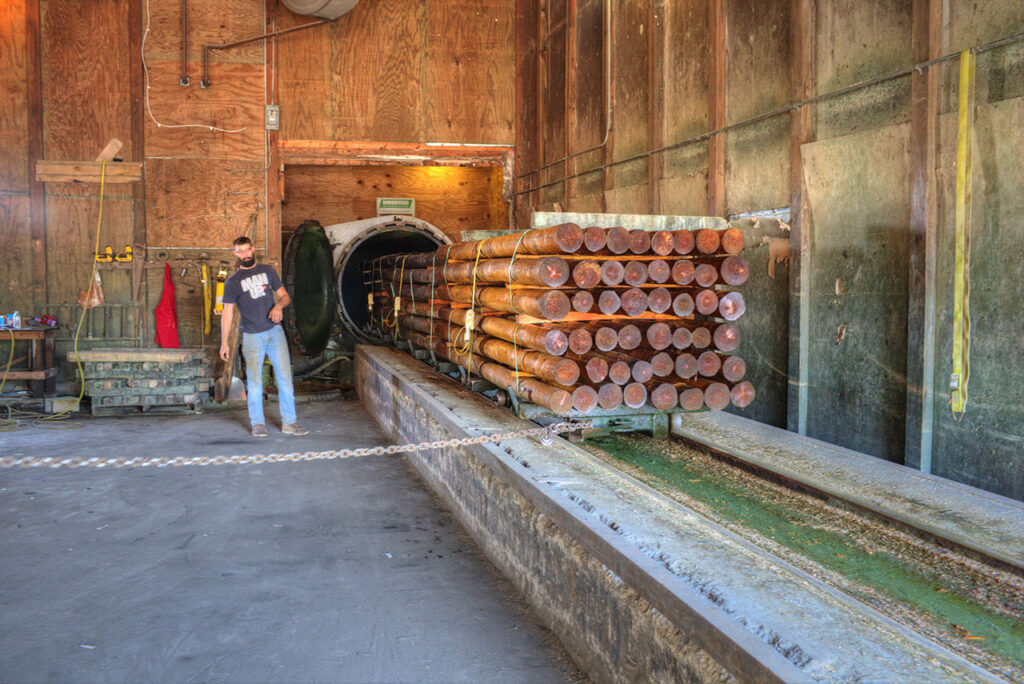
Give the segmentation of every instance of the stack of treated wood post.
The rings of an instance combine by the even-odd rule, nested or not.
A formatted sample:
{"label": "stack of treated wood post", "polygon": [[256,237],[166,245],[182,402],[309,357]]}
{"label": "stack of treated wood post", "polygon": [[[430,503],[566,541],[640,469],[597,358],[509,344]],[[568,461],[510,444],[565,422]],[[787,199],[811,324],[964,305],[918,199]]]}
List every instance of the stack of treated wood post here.
{"label": "stack of treated wood post", "polygon": [[434,252],[389,255],[370,262],[364,270],[372,326],[378,334],[388,333],[456,364],[506,390],[559,414],[647,405],[664,412],[678,407],[688,411],[750,405],[755,395],[743,359],[736,355],[741,333],[734,323],[745,311],[744,297],[735,289],[747,281],[749,267],[741,255],[745,241],[739,229],[654,231],[579,226],[568,223],[443,247]]}

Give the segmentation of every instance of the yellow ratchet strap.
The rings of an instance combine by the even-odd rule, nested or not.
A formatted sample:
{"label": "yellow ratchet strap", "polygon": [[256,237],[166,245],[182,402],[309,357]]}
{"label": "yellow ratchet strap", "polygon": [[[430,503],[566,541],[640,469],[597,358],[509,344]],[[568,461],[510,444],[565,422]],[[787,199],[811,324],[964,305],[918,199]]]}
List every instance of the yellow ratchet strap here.
{"label": "yellow ratchet strap", "polygon": [[212,284],[210,271],[207,263],[202,263],[200,268],[201,276],[203,299],[203,335],[209,335],[212,331],[211,311],[212,297]]}
{"label": "yellow ratchet strap", "polygon": [[972,190],[971,182],[972,168],[972,137],[974,125],[974,94],[975,56],[969,49],[961,51],[958,123],[958,137],[955,206],[955,263],[952,374],[950,380],[951,410],[955,419],[961,420],[965,411],[968,397],[970,342],[969,276],[970,268],[970,245]]}

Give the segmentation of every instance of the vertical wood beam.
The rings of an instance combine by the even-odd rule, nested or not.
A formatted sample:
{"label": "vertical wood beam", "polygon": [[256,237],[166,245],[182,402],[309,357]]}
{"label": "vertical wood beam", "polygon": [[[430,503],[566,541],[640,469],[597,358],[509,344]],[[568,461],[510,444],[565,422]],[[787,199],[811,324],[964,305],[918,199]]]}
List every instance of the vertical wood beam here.
{"label": "vertical wood beam", "polygon": [[[811,229],[803,179],[801,146],[816,138],[815,107],[806,105],[792,113],[790,125],[790,171],[789,176],[791,221],[790,244],[790,298],[789,393],[787,405],[787,428],[802,435],[807,434],[809,376]],[[800,101],[813,96],[816,89],[815,56],[816,0],[791,0],[791,96],[793,101]]]}
{"label": "vertical wood beam", "polygon": [[28,146],[28,174],[30,203],[29,214],[29,226],[32,251],[31,284],[34,308],[39,309],[48,299],[45,199],[44,183],[36,179],[36,162],[43,158],[42,66],[40,0],[25,0],[25,20],[27,64]]}
{"label": "vertical wood beam", "polygon": [[[547,42],[549,14],[546,0],[538,0],[537,45],[537,120],[536,143],[537,162],[538,168],[546,164],[545,127],[546,123],[546,94],[548,89],[547,64],[549,49]],[[538,190],[531,194],[531,211],[536,209],[544,196],[544,190]],[[550,170],[536,172],[534,186],[543,185],[550,176]]]}
{"label": "vertical wood beam", "polygon": [[[605,25],[603,33],[604,51],[608,73],[604,75],[605,83],[604,121],[606,133],[604,146],[602,152],[605,166],[614,161],[614,144],[615,140],[614,121],[614,110],[616,82],[616,66],[614,8],[616,0],[611,0],[606,3],[605,20]],[[614,188],[614,169],[606,167],[602,171],[602,183],[601,206],[602,213],[608,211],[607,193]]]}
{"label": "vertical wood beam", "polygon": [[[911,212],[909,242],[906,429],[904,463],[931,473],[934,400],[937,234],[937,189],[936,180],[938,111],[942,70],[938,65],[911,75],[910,187]],[[913,57],[915,64],[941,56],[943,0],[913,0],[912,43]]]}
{"label": "vertical wood beam", "polygon": [[[656,149],[664,146],[664,50],[665,40],[664,29],[665,0],[651,0],[649,8],[648,25],[648,136],[650,149]],[[648,210],[654,214],[661,214],[660,189],[660,181],[663,175],[664,157],[659,153],[648,156]]]}
{"label": "vertical wood beam", "polygon": [[[266,158],[267,162],[265,194],[265,215],[267,240],[266,249],[266,256],[269,261],[280,265],[282,253],[281,200],[281,182],[283,174],[278,143],[279,139],[279,131],[267,131],[266,136]],[[265,42],[264,54],[267,104],[278,103],[278,72],[276,65],[277,45],[270,44],[277,39],[270,39]],[[266,0],[265,11],[266,33],[276,31],[278,20],[279,4],[277,0]]]}
{"label": "vertical wood beam", "polygon": [[[709,100],[709,121],[712,131],[726,126],[727,21],[726,8],[726,0],[709,0],[708,8],[709,16],[709,29],[711,34],[710,47]],[[725,180],[725,156],[726,134],[720,133],[710,138],[708,146],[708,175],[707,186],[708,214],[712,216],[725,216],[726,211]]]}
{"label": "vertical wood beam", "polygon": [[[577,125],[577,83],[578,43],[578,0],[568,0],[566,24],[566,80],[565,107],[565,151],[566,161],[563,165],[563,178],[575,174],[576,160],[572,157],[576,147]],[[568,211],[575,188],[575,179],[567,179],[563,184],[563,209]]]}
{"label": "vertical wood beam", "polygon": [[[140,51],[142,39],[143,23],[142,0],[130,0],[128,13],[130,102],[130,137],[133,160],[143,162],[145,169],[145,119],[146,115],[144,106],[145,90],[144,76]],[[132,242],[136,259],[144,259],[147,242],[146,229],[145,182],[132,183]],[[145,281],[141,264],[137,265],[133,261],[132,276],[132,300],[140,303],[144,298],[143,288]]]}

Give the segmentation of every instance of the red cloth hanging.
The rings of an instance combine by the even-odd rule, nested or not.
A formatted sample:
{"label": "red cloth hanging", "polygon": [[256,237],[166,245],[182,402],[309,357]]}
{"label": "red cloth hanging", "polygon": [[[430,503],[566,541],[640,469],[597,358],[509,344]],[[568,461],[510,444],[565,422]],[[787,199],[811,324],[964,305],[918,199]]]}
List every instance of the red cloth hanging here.
{"label": "red cloth hanging", "polygon": [[177,321],[175,297],[175,289],[172,278],[170,265],[165,263],[164,289],[160,301],[154,310],[156,329],[155,341],[161,348],[180,348],[177,326]]}

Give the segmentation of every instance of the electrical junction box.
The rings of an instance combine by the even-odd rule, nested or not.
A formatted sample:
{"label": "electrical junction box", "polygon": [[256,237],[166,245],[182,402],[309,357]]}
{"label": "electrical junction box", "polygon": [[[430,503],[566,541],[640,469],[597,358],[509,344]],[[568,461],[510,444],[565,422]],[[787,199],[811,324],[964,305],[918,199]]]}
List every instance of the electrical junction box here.
{"label": "electrical junction box", "polygon": [[280,105],[266,105],[265,110],[266,130],[280,130]]}

